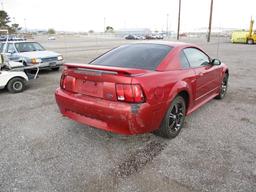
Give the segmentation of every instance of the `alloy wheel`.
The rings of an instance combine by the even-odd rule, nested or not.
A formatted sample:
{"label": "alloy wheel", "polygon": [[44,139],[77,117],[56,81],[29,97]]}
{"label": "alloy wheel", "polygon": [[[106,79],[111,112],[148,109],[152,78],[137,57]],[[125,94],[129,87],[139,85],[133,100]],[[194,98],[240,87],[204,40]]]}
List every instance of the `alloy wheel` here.
{"label": "alloy wheel", "polygon": [[183,103],[182,102],[178,102],[174,104],[169,115],[169,122],[168,127],[169,125],[169,130],[172,132],[176,132],[180,130],[181,128],[181,126],[184,120],[185,114],[185,107]]}

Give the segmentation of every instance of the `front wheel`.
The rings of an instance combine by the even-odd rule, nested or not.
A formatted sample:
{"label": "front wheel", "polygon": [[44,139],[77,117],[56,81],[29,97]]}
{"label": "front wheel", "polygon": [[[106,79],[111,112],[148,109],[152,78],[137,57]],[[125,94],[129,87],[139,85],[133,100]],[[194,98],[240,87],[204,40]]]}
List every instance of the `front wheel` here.
{"label": "front wheel", "polygon": [[25,87],[25,83],[23,79],[17,77],[12,79],[8,82],[7,87],[8,91],[12,93],[18,93],[23,91]]}
{"label": "front wheel", "polygon": [[254,43],[253,39],[248,39],[247,42],[249,45],[255,44]]}
{"label": "front wheel", "polygon": [[225,74],[221,84],[220,91],[218,96],[215,97],[218,99],[223,99],[225,96],[227,92],[228,86],[228,75],[226,72]]}
{"label": "front wheel", "polygon": [[186,106],[184,98],[180,96],[177,96],[172,102],[163,120],[160,128],[155,133],[160,136],[167,138],[172,138],[176,137],[179,133],[184,123],[186,110]]}

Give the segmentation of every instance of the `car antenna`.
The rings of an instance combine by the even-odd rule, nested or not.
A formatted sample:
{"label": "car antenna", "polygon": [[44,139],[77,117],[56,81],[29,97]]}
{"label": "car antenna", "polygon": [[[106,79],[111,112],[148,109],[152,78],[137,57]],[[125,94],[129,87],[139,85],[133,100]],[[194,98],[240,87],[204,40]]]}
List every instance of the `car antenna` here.
{"label": "car antenna", "polygon": [[217,37],[217,58],[219,58],[219,53],[220,41],[221,27],[220,26],[222,25],[219,25],[219,31]]}

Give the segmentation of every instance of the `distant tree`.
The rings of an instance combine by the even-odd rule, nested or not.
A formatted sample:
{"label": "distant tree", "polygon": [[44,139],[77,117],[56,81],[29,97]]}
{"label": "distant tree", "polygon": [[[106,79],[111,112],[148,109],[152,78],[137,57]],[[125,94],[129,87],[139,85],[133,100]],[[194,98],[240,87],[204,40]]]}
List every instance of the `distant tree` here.
{"label": "distant tree", "polygon": [[113,32],[114,30],[114,28],[110,26],[107,26],[105,30],[105,32]]}
{"label": "distant tree", "polygon": [[8,29],[9,33],[17,33],[20,29],[21,31],[21,27],[18,25],[20,24],[14,23],[10,25],[8,24],[12,21],[10,21],[10,17],[8,15],[6,11],[2,10],[0,10],[0,29]]}
{"label": "distant tree", "polygon": [[88,33],[94,33],[94,30],[89,30]]}
{"label": "distant tree", "polygon": [[0,10],[0,29],[8,29],[11,27],[7,24],[10,23],[10,18],[7,13],[8,12],[3,11],[5,10]]}
{"label": "distant tree", "polygon": [[48,29],[48,34],[50,34],[51,35],[56,33],[56,32],[53,28],[49,28],[51,29]]}
{"label": "distant tree", "polygon": [[9,29],[9,32],[12,33],[16,33],[22,29],[19,25],[20,24],[15,23],[14,24],[13,23]]}

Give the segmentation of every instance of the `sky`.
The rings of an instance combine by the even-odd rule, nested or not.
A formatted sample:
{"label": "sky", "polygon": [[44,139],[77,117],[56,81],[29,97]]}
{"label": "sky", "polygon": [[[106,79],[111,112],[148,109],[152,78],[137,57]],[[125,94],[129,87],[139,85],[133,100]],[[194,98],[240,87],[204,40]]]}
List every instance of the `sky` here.
{"label": "sky", "polygon": [[[12,20],[24,28],[33,29],[46,29],[53,28],[59,31],[70,31],[79,32],[91,30],[98,31],[103,31],[104,27],[104,17],[105,19],[105,26],[112,26],[116,30],[126,28],[148,28],[152,30],[165,31],[168,23],[168,30],[177,31],[178,7],[178,0],[153,0],[155,1],[146,0],[71,0],[0,0],[2,8],[8,13]],[[256,20],[256,0],[214,0],[213,11],[213,28],[233,28],[248,29],[251,16]],[[181,32],[193,31],[202,28],[207,28],[209,20],[210,0],[181,0]]]}

